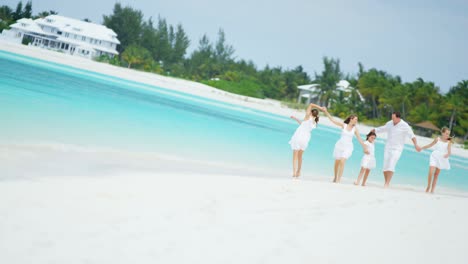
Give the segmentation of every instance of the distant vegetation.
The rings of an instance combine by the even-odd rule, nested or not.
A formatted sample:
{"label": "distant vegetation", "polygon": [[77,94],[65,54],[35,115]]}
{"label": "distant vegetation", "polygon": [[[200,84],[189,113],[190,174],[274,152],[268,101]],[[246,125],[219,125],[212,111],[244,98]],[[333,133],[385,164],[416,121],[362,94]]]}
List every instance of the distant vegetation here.
{"label": "distant vegetation", "polygon": [[[316,83],[320,85],[319,100],[321,105],[331,105],[331,113],[343,117],[351,113],[357,113],[363,121],[381,124],[389,119],[389,114],[393,111],[400,111],[405,119],[412,123],[416,123],[428,120],[440,127],[448,126],[456,136],[466,141],[468,137],[468,80],[462,80],[455,84],[446,94],[442,94],[434,83],[420,78],[412,82],[402,82],[400,77],[375,68],[365,69],[361,63],[357,64],[358,72],[354,74],[344,74],[340,69],[340,59],[323,57],[324,70],[311,76],[300,65],[292,69],[284,69],[280,66],[266,66],[262,69],[257,68],[253,61],[236,58],[234,47],[228,44],[224,30],[219,29],[216,41],[211,41],[206,34],[198,41],[198,47],[190,54],[186,53],[191,42],[182,25],[171,26],[163,17],[145,19],[142,12],[128,6],[124,7],[119,3],[115,3],[112,14],[103,16],[103,24],[116,32],[121,43],[118,48],[120,56],[115,58],[101,57],[96,60],[120,66],[201,82],[230,92],[260,98],[270,98],[280,100],[293,106],[298,96],[298,85]],[[43,17],[57,12],[51,11],[43,11],[36,16],[32,16],[32,5],[29,1],[24,7],[20,1],[14,11],[8,6],[0,6],[0,31],[22,17]],[[343,79],[348,80],[354,89],[346,93],[336,91],[336,83]],[[357,90],[366,98],[364,103],[360,101]]]}

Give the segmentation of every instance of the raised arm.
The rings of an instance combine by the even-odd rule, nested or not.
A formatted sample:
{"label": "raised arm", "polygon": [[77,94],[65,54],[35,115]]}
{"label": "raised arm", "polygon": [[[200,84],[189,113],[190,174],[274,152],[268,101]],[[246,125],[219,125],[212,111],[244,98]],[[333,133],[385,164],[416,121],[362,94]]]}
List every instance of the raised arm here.
{"label": "raised arm", "polygon": [[439,138],[435,138],[431,143],[422,147],[421,149],[427,149],[433,146],[437,143],[438,139]]}
{"label": "raised arm", "polygon": [[310,113],[312,109],[312,108],[316,108],[320,110],[321,111],[323,111],[322,107],[321,107],[318,105],[311,103],[310,103],[306,111],[307,114],[311,114]]}
{"label": "raised arm", "polygon": [[323,110],[326,115],[330,120],[332,123],[342,128],[344,128],[344,126],[342,122],[339,122],[333,119],[333,117],[331,116],[326,108],[322,108],[325,110]]}
{"label": "raised arm", "polygon": [[359,133],[357,128],[355,128],[355,135],[359,143],[360,143],[364,150],[364,153],[369,154],[369,153],[368,149],[366,145],[362,139]]}
{"label": "raised arm", "polygon": [[290,118],[295,120],[298,124],[301,124],[301,120],[300,120],[294,116],[290,116]]}

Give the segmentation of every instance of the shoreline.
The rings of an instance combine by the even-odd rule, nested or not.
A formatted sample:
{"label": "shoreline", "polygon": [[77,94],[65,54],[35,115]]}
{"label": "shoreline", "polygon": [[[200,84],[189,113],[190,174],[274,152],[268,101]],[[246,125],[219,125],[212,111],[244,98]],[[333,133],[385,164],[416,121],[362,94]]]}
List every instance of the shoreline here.
{"label": "shoreline", "polygon": [[[199,83],[187,80],[163,76],[154,73],[150,73],[116,66],[66,54],[34,47],[14,44],[0,40],[0,49],[9,52],[47,61],[65,65],[77,68],[128,80],[142,83],[206,98],[266,112],[289,118],[292,114],[300,119],[304,114],[305,109],[301,110],[292,109],[282,105],[281,102],[270,99],[260,99],[231,93]],[[461,145],[457,144],[452,147],[452,155],[458,156],[464,158],[468,158],[468,150],[462,149]],[[422,146],[431,143],[433,139],[416,135],[418,144]],[[361,134],[365,134],[373,128],[359,123],[357,126]],[[335,127],[325,116],[321,115],[320,123],[326,126]],[[386,139],[386,134],[378,135],[378,139]],[[406,144],[412,146],[411,140],[407,140]],[[343,120],[337,117],[334,117],[339,120]]]}
{"label": "shoreline", "polygon": [[[392,185],[389,190],[370,180],[367,187],[355,186],[345,178],[342,184],[333,184],[327,176],[309,177],[305,174],[297,180],[254,168],[241,168],[223,161],[191,160],[163,153],[127,151],[103,147],[40,142],[5,143],[0,141],[0,262],[23,264],[29,263],[208,263],[349,263],[353,264],[396,263],[446,263],[463,264],[468,263],[468,255],[465,251],[465,238],[468,234],[465,224],[468,220],[468,193],[438,186],[435,194],[425,194],[422,187],[417,189],[401,185]],[[6,51],[143,83],[187,93],[283,116],[303,115],[304,111],[285,108],[275,101],[258,99],[235,95],[201,84],[113,66],[42,49],[22,46],[10,47],[0,42],[0,49]],[[322,117],[320,123],[331,126],[329,120]],[[360,131],[365,133],[369,127],[359,126]]]}

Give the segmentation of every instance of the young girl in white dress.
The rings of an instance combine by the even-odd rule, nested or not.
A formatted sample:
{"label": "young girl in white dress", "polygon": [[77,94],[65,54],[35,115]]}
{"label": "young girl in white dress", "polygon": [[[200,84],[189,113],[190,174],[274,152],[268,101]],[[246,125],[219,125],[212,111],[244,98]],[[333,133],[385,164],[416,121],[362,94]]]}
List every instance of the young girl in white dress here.
{"label": "young girl in white dress", "polygon": [[340,182],[343,173],[346,160],[350,157],[353,151],[353,145],[352,141],[354,134],[362,146],[366,154],[368,153],[366,145],[364,144],[356,127],[359,118],[355,115],[350,115],[343,123],[335,121],[324,106],[323,110],[332,123],[340,127],[342,130],[340,139],[336,142],[333,155],[335,159],[334,170],[334,178],[333,182],[338,183]]}
{"label": "young girl in white dress", "polygon": [[434,146],[433,151],[430,156],[428,180],[428,184],[426,190],[428,192],[434,193],[440,171],[442,169],[450,170],[449,157],[451,153],[451,144],[450,131],[447,127],[443,127],[441,131],[441,137],[435,138],[433,142],[421,148],[424,149],[430,148]]}
{"label": "young girl in white dress", "polygon": [[320,106],[311,103],[307,108],[305,117],[303,121],[301,121],[293,116],[291,118],[295,119],[300,125],[296,130],[291,139],[289,143],[293,151],[293,177],[297,178],[301,175],[302,157],[303,153],[306,149],[310,140],[312,130],[315,129],[319,120],[319,113],[317,109],[322,110]]}
{"label": "young girl in white dress", "polygon": [[354,182],[355,185],[359,185],[363,176],[364,176],[363,183],[362,181],[362,186],[365,186],[366,184],[367,179],[371,169],[375,168],[376,164],[375,156],[374,153],[375,153],[374,142],[376,137],[375,133],[371,131],[367,134],[366,139],[367,140],[363,143],[367,146],[367,149],[369,153],[364,155],[361,161],[361,169],[356,182]]}

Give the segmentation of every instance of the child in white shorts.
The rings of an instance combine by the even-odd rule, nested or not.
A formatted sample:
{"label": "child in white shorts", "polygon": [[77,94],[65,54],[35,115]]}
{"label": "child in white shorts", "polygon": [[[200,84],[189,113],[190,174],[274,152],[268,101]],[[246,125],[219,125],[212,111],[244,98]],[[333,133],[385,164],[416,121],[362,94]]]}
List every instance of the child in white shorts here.
{"label": "child in white shorts", "polygon": [[376,137],[375,133],[371,131],[367,134],[366,139],[364,143],[367,147],[369,154],[365,154],[362,159],[361,162],[361,169],[358,177],[356,182],[354,182],[355,185],[359,185],[362,178],[364,175],[363,183],[362,181],[362,186],[365,186],[366,184],[367,179],[371,169],[375,168],[376,164],[376,162],[374,152],[374,142]]}

